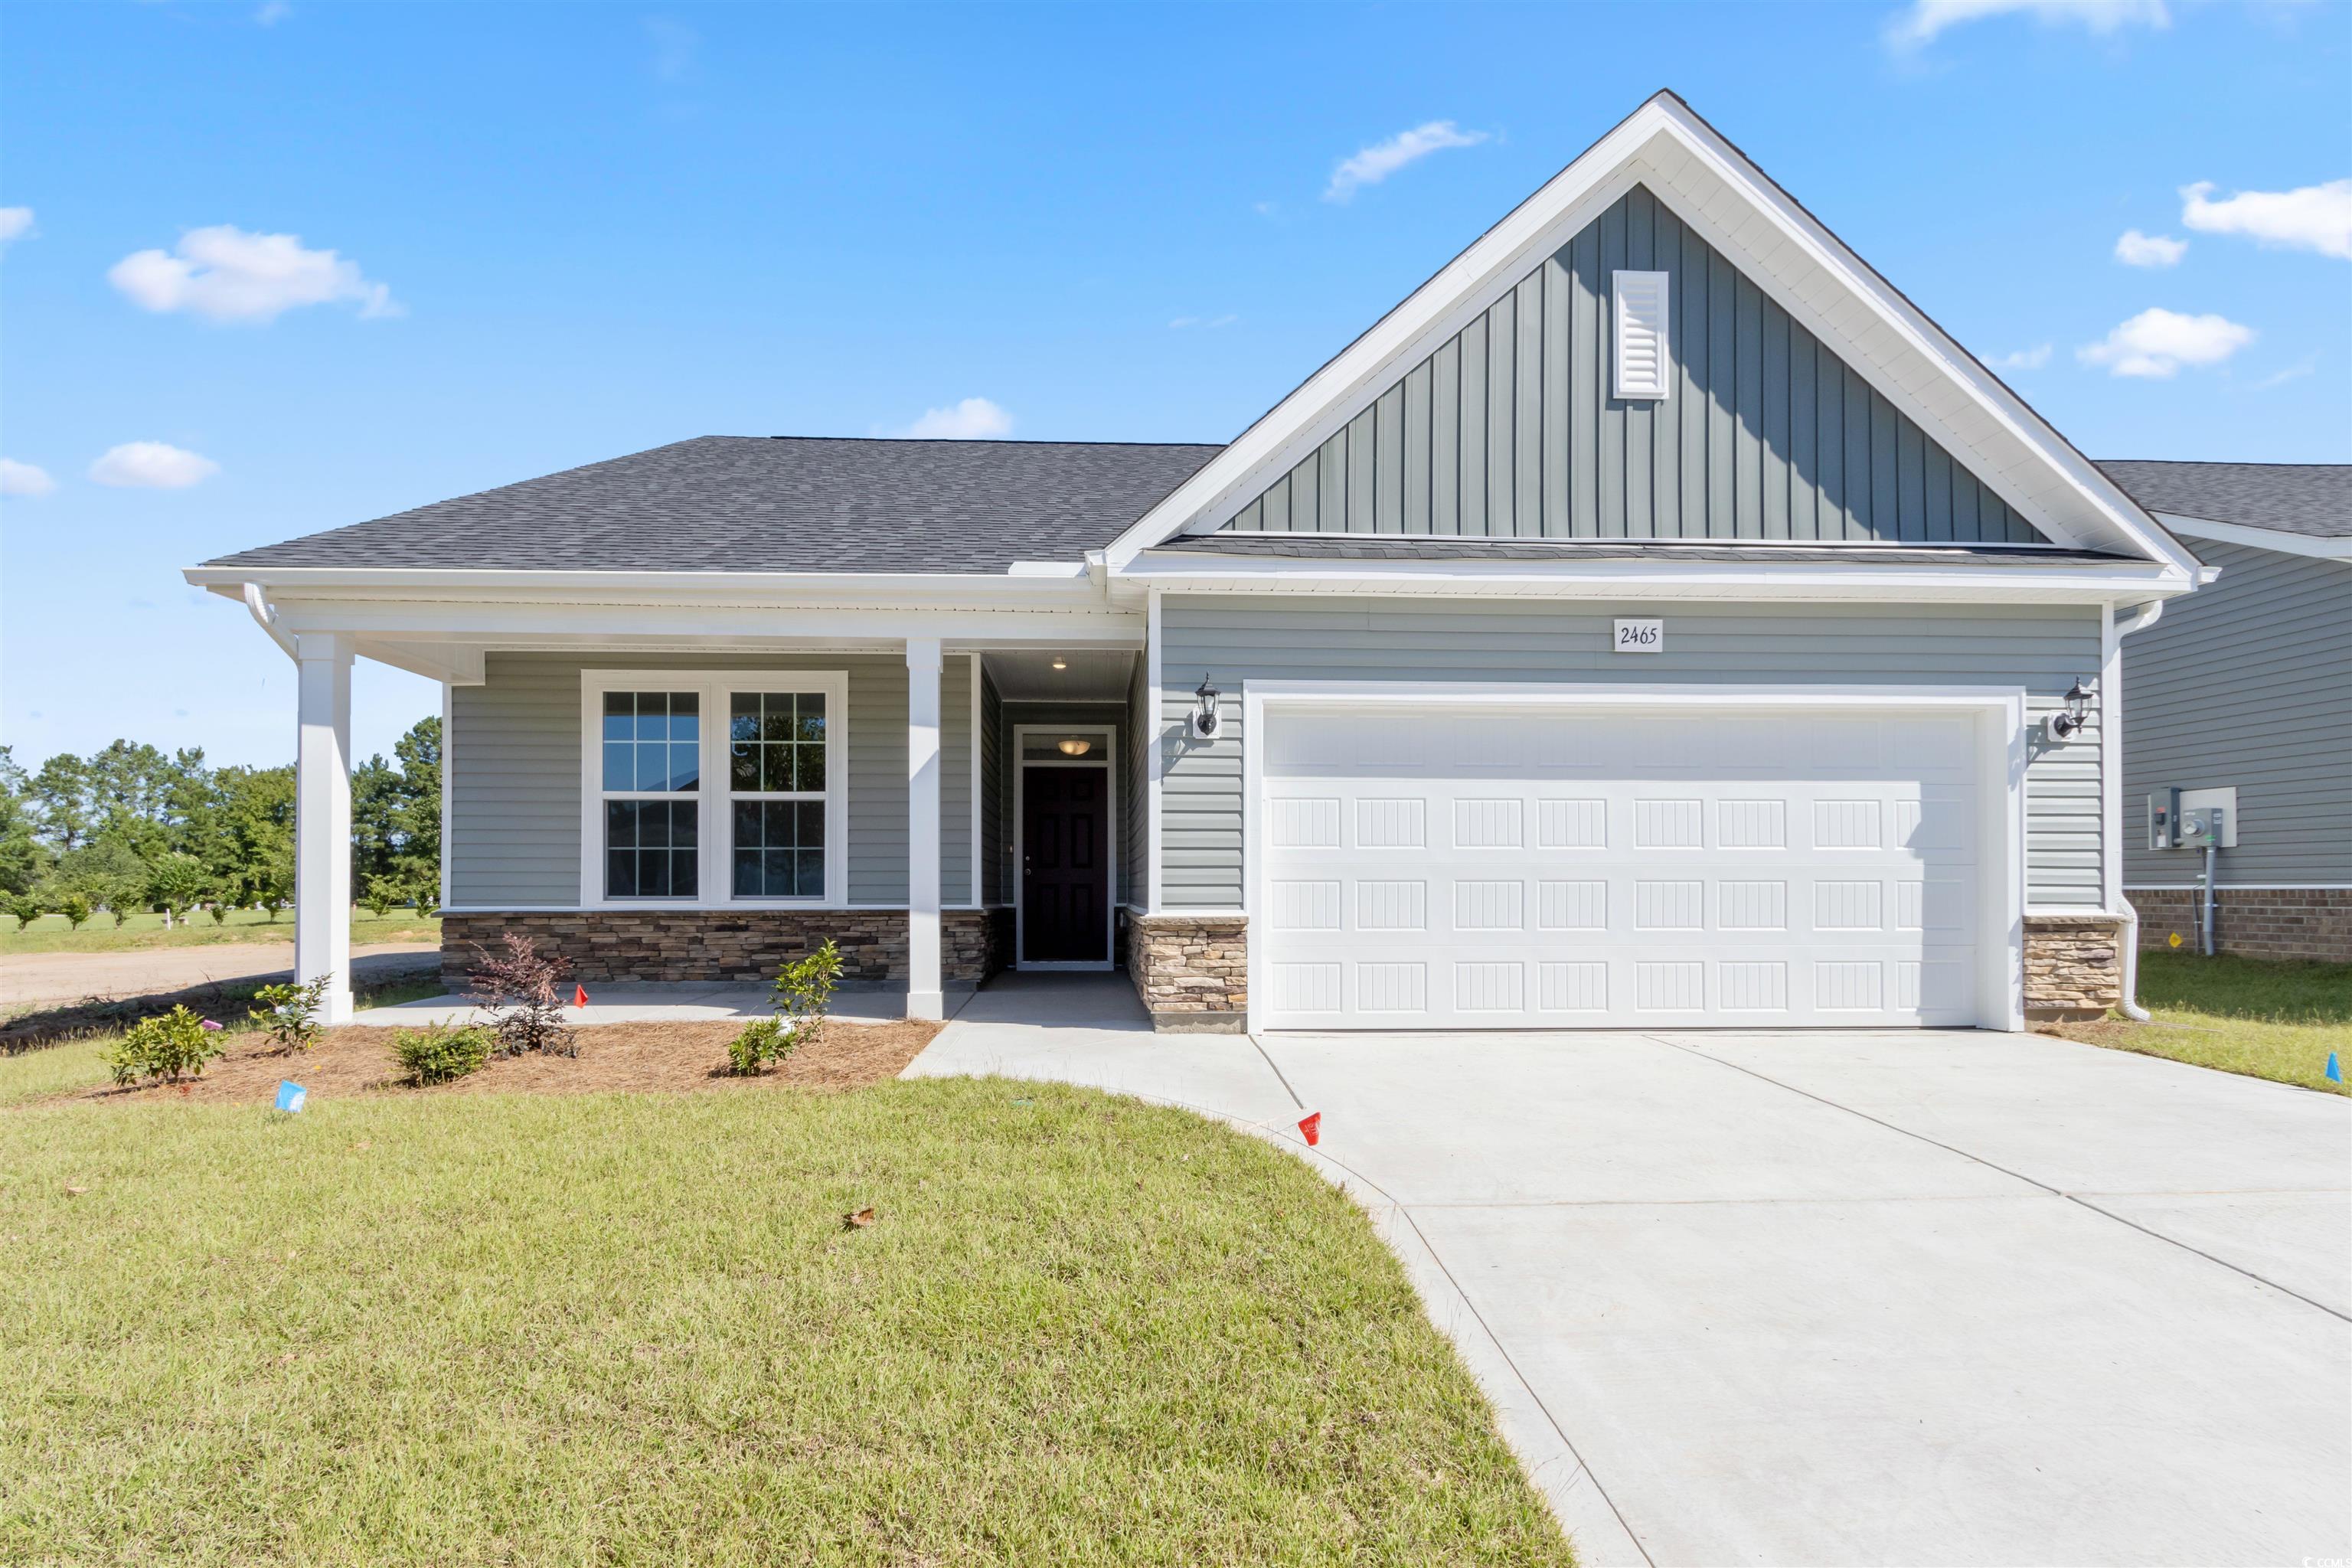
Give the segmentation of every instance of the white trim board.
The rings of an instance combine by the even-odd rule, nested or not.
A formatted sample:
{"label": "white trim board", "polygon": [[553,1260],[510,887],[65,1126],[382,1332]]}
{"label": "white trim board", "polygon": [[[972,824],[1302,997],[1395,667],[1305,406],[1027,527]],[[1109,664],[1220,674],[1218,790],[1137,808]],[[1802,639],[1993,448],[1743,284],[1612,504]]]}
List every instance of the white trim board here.
{"label": "white trim board", "polygon": [[[1938,710],[1971,712],[1978,718],[1981,894],[1976,956],[1979,1026],[2012,1031],[2023,1029],[2023,921],[2029,911],[2025,893],[2026,703],[2021,687],[1852,685],[1840,687],[1765,688],[1690,684],[1643,686],[1572,684],[1525,687],[1462,682],[1251,681],[1244,688],[1244,903],[1253,926],[1266,905],[1263,816],[1265,739],[1267,707],[1481,707],[1501,709],[1699,709],[1717,707],[1750,715],[1759,710]],[[1265,942],[1247,943],[1251,1032],[1263,1028]]]}
{"label": "white trim board", "polygon": [[2161,510],[2153,514],[2173,533],[2352,565],[2352,536],[2317,537],[2245,524],[2201,519]]}
{"label": "white trim board", "polygon": [[2167,593],[2193,586],[2195,561],[2126,495],[1993,375],[1671,92],[1654,96],[1314,374],[1112,542],[1105,556],[1113,574],[1125,572],[1139,552],[1185,531],[1214,526],[1334,429],[1638,181],[1724,255],[2048,537],[2077,547],[2119,549],[2162,567]]}

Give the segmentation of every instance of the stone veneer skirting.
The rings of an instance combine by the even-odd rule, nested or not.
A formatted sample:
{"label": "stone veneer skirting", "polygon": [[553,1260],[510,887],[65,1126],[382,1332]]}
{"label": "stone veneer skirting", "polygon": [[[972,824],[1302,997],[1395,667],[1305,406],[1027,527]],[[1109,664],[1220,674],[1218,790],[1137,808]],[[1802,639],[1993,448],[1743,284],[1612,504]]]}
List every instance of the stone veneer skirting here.
{"label": "stone veneer skirting", "polygon": [[1206,917],[1163,914],[1135,916],[1131,921],[1128,957],[1131,980],[1156,1029],[1175,1032],[1241,1033],[1246,1030],[1247,988],[1246,919],[1239,916]]}
{"label": "stone veneer skirting", "polygon": [[[570,963],[572,977],[580,982],[771,982],[779,968],[832,938],[843,953],[843,983],[849,986],[904,985],[908,978],[908,915],[905,910],[605,910],[447,913],[443,918],[442,973],[445,984],[462,992],[477,945],[489,947],[508,930],[525,934]],[[1012,945],[1012,910],[947,910],[941,915],[942,979],[947,985],[978,984],[1007,963]]]}
{"label": "stone veneer skirting", "polygon": [[2024,1009],[2029,1020],[2095,1019],[2118,1005],[2121,998],[2121,917],[2105,916],[2027,916],[2024,920]]}
{"label": "stone veneer skirting", "polygon": [[[2352,888],[2271,889],[2225,886],[2218,888],[2215,907],[2215,941],[2220,952],[2253,957],[2352,963]],[[2126,895],[2141,917],[2139,943],[2142,948],[2168,948],[2170,934],[2179,933],[2185,952],[2198,949],[2201,892],[2189,889],[2126,889]]]}

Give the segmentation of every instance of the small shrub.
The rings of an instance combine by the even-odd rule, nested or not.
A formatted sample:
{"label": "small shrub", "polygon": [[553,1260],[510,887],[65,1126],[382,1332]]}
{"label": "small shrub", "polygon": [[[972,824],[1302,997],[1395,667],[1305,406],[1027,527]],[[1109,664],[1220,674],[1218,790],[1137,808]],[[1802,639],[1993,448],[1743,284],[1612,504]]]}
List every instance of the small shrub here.
{"label": "small shrub", "polygon": [[777,1007],[795,1042],[811,1038],[824,1020],[834,988],[841,973],[842,961],[835,943],[829,938],[818,950],[782,968],[773,987]]}
{"label": "small shrub", "polygon": [[216,899],[208,906],[207,910],[215,926],[224,925],[231,910],[229,903],[224,899]]}
{"label": "small shrub", "polygon": [[93,911],[89,900],[84,895],[77,892],[67,895],[59,903],[58,910],[68,920],[70,929],[77,930],[90,919]]}
{"label": "small shrub", "polygon": [[16,928],[20,933],[45,912],[42,901],[31,893],[14,895],[7,900],[6,912],[17,921]]}
{"label": "small shrub", "polygon": [[793,1031],[782,1017],[770,1016],[751,1021],[728,1047],[730,1070],[738,1076],[756,1076],[768,1062],[780,1060],[791,1053],[796,1043]]}
{"label": "small shrub", "polygon": [[499,1055],[513,1056],[534,1050],[547,1054],[579,1055],[576,1036],[562,1021],[560,984],[570,967],[561,957],[539,954],[532,938],[511,931],[502,932],[500,951],[495,954],[476,945],[477,964],[469,973],[469,998],[492,1014],[490,1026],[497,1039]]}
{"label": "small shrub", "polygon": [[199,1076],[205,1064],[220,1054],[219,1026],[203,1018],[184,1005],[175,1006],[170,1014],[146,1019],[131,1028],[104,1056],[117,1084],[128,1086],[150,1076],[167,1081],[177,1081],[183,1074]]}
{"label": "small shrub", "polygon": [[248,1011],[248,1019],[268,1034],[274,1054],[286,1055],[309,1050],[315,1043],[320,1029],[319,1017],[332,975],[325,975],[303,986],[289,983],[266,985],[256,991],[256,1000],[262,1005]]}
{"label": "small shrub", "polygon": [[417,1029],[396,1030],[392,1043],[393,1053],[415,1084],[422,1086],[457,1079],[480,1069],[488,1059],[497,1040],[489,1027],[479,1025],[463,1026],[435,1025]]}
{"label": "small shrub", "polygon": [[357,902],[371,914],[380,920],[387,916],[391,910],[404,901],[404,889],[392,877],[375,876],[368,879]]}

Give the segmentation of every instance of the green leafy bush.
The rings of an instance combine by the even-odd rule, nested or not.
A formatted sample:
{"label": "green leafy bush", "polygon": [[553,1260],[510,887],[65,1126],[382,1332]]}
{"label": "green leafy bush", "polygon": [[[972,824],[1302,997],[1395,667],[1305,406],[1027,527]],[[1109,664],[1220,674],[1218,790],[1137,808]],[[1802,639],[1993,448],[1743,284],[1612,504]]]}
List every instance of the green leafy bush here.
{"label": "green leafy bush", "polygon": [[782,968],[773,987],[778,1010],[795,1039],[808,1039],[824,1021],[843,963],[835,943],[829,938],[819,949]]}
{"label": "green leafy bush", "polygon": [[796,1042],[783,1018],[771,1016],[753,1020],[728,1045],[730,1070],[740,1077],[758,1074],[766,1063],[780,1060],[790,1054]]}
{"label": "green leafy bush", "polygon": [[278,1055],[308,1050],[315,1043],[320,1028],[319,1016],[332,976],[327,974],[305,985],[276,984],[258,988],[255,999],[262,1005],[250,1010],[248,1019],[267,1032]]}
{"label": "green leafy bush", "polygon": [[37,896],[30,893],[20,893],[7,900],[6,912],[17,921],[17,929],[20,932],[45,912],[43,902]]}
{"label": "green leafy bush", "polygon": [[184,1005],[176,1006],[169,1014],[146,1019],[131,1028],[104,1056],[117,1084],[128,1086],[147,1076],[175,1082],[184,1074],[199,1076],[205,1063],[221,1054],[220,1026],[200,1016]]}
{"label": "green leafy bush", "polygon": [[480,1025],[463,1026],[434,1025],[417,1029],[397,1029],[391,1043],[394,1057],[419,1087],[458,1079],[480,1069],[489,1059],[495,1042],[491,1029]]}
{"label": "green leafy bush", "polygon": [[58,904],[58,911],[68,920],[70,929],[77,930],[89,920],[93,911],[91,904],[87,896],[75,891],[67,895]]}

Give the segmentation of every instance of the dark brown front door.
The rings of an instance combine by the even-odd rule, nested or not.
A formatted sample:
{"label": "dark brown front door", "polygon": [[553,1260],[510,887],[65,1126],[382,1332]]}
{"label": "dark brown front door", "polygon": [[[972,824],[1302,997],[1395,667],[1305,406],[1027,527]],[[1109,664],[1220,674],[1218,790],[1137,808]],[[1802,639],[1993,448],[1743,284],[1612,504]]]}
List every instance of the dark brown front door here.
{"label": "dark brown front door", "polygon": [[1023,786],[1022,963],[1105,963],[1108,959],[1108,771],[1102,767],[1024,766]]}

